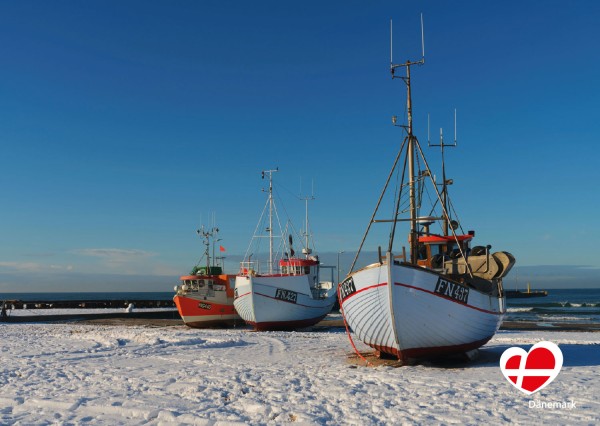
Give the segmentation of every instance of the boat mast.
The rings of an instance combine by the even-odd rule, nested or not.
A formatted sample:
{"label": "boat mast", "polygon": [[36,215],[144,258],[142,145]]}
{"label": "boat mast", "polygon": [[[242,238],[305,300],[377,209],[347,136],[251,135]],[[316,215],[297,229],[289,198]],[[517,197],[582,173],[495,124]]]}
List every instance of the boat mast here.
{"label": "boat mast", "polygon": [[[214,238],[218,232],[218,228],[214,227],[206,231],[203,224],[200,229],[197,230],[197,234],[204,239],[203,243],[205,246],[205,251],[204,255],[206,256],[206,266],[207,268],[206,273],[209,274],[210,272],[210,263],[211,259],[210,254],[210,238],[212,237]],[[214,249],[213,251],[213,258],[214,256]]]}
{"label": "boat mast", "polygon": [[278,168],[272,170],[268,170],[262,171],[262,178],[264,179],[266,173],[268,174],[269,178],[268,202],[269,206],[269,229],[268,227],[269,235],[269,274],[273,274],[273,234],[272,229],[273,225],[272,221],[273,211],[273,206],[272,183],[272,175],[274,172],[278,172]]}
{"label": "boat mast", "polygon": [[[407,154],[406,159],[409,165],[409,188],[411,219],[410,217],[411,227],[409,236],[410,244],[410,263],[416,264],[418,259],[417,210],[415,168],[416,147],[420,150],[417,139],[413,134],[412,115],[412,102],[410,78],[410,67],[413,65],[422,65],[425,63],[424,54],[424,41],[423,18],[421,14],[422,59],[414,62],[409,60],[402,64],[394,64],[392,54],[393,50],[392,45],[392,21],[390,21],[390,68],[392,79],[396,78],[400,78],[407,84],[407,103],[408,125],[401,125],[397,124],[397,116],[392,116],[392,123],[396,126],[404,128],[407,134],[395,159],[368,225],[350,268],[348,274],[352,273],[372,225],[378,222],[393,222],[392,230],[390,234],[388,253],[391,253],[394,239],[396,224],[399,220],[398,215],[400,204],[400,195],[398,196],[394,216],[391,220],[376,220],[375,217],[378,211],[398,162],[404,151],[405,145],[407,145]],[[395,76],[395,70],[400,67],[406,67],[407,71],[406,77]],[[406,161],[403,169],[406,170]]]}
{"label": "boat mast", "polygon": [[409,177],[410,222],[411,224],[409,242],[410,243],[411,263],[416,264],[417,260],[418,240],[416,220],[417,214],[415,179],[415,172],[414,137],[413,132],[412,109],[411,87],[410,76],[410,65],[406,65],[407,75],[404,81],[407,86],[407,106],[408,128],[408,155]]}
{"label": "boat mast", "polygon": [[[407,132],[407,156],[409,172],[409,193],[410,215],[410,232],[409,236],[410,252],[410,263],[416,264],[418,257],[418,240],[417,217],[416,187],[415,164],[415,149],[416,139],[413,133],[412,99],[410,67],[414,65],[422,65],[425,63],[424,54],[424,43],[423,20],[421,14],[422,44],[422,59],[415,62],[408,60],[402,64],[394,64],[391,55],[390,62],[390,70],[393,78],[401,78],[405,83],[407,87],[407,116],[408,124],[404,126]],[[406,77],[396,77],[395,70],[400,67],[406,67]],[[390,30],[392,24],[390,21]],[[389,52],[392,53],[392,48]]]}

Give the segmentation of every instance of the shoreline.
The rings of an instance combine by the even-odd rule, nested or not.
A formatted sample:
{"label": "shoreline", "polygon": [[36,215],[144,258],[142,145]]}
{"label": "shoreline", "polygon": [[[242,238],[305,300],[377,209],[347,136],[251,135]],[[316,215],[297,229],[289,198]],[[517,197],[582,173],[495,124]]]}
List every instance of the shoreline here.
{"label": "shoreline", "polygon": [[[48,315],[30,315],[24,316],[18,315],[10,316],[4,320],[0,319],[0,324],[33,323],[70,323],[75,322],[85,324],[124,326],[174,327],[179,326],[185,326],[177,310],[144,311],[101,313],[79,313]],[[600,323],[567,323],[547,322],[541,323],[526,321],[504,321],[499,330],[518,331],[594,332],[600,332]],[[339,318],[326,318],[311,328],[316,331],[320,329],[345,328],[343,320]],[[247,328],[241,321],[238,328]]]}

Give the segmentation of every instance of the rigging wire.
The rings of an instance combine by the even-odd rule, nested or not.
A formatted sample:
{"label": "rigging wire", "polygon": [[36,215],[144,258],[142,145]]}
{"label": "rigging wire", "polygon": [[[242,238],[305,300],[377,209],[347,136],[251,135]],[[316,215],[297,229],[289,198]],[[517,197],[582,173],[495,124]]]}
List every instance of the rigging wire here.
{"label": "rigging wire", "polygon": [[371,227],[374,222],[375,215],[376,215],[382,200],[385,194],[388,185],[394,172],[402,152],[406,139],[405,139],[396,157],[385,184],[375,208],[361,242],[350,268],[349,275],[353,270],[355,265]]}
{"label": "rigging wire", "polygon": [[[388,252],[391,252],[395,235],[396,228],[397,224],[398,214],[400,207],[401,196],[402,192],[401,192],[398,198],[396,205],[394,209],[393,219],[389,241],[388,248]],[[407,166],[408,154],[405,158],[404,163],[402,170],[401,183],[400,191],[402,191]],[[405,144],[403,141],[403,148]],[[408,145],[406,145],[407,149],[408,151]],[[406,261],[406,259],[403,260]],[[405,140],[406,142],[406,137]]]}
{"label": "rigging wire", "polygon": [[[438,200],[441,200],[441,196],[431,174],[428,164],[423,151],[420,145],[417,140],[416,146],[423,160],[425,166],[429,172],[429,176],[437,195]],[[463,250],[456,234],[455,230],[450,227],[453,236],[456,242],[462,258],[466,260],[466,256]],[[444,203],[440,203],[443,213],[448,222],[450,221],[448,212],[443,204]],[[468,262],[465,262],[468,271],[471,278],[473,278],[473,273],[471,267]]]}
{"label": "rigging wire", "polygon": [[[250,251],[254,242],[254,239],[258,237],[257,235],[258,229],[262,226],[260,225],[264,225],[264,220],[265,213],[269,203],[269,199],[267,199],[267,200],[260,216],[252,237],[244,257],[244,262],[247,259]],[[258,245],[260,245],[260,238],[258,238],[259,242],[258,241]]]}
{"label": "rigging wire", "polygon": [[[295,228],[292,223],[291,218],[282,200],[282,198],[276,188],[274,187],[273,189],[277,196],[280,202],[284,212],[287,219],[287,223],[288,223],[293,233],[298,240],[300,240],[302,247],[304,247],[302,239],[300,234]],[[295,197],[299,199],[301,198]]]}

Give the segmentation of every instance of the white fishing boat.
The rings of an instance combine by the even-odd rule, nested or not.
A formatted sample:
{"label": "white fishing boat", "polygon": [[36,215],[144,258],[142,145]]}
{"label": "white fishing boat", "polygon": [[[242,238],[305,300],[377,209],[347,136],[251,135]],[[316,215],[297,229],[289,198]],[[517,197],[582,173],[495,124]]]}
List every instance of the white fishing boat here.
{"label": "white fishing boat", "polygon": [[[234,305],[237,312],[247,324],[251,325],[257,330],[286,330],[312,326],[324,318],[331,310],[336,300],[337,285],[333,279],[333,267],[321,265],[317,256],[313,254],[309,244],[310,238],[308,216],[308,198],[306,198],[306,228],[304,232],[305,239],[301,257],[296,258],[291,233],[288,240],[284,237],[287,233],[282,230],[273,196],[273,173],[279,170],[263,170],[263,178],[268,174],[269,181],[268,198],[260,220],[235,282],[235,294]],[[269,256],[265,266],[260,260],[252,260],[256,246],[264,237],[269,239]],[[329,269],[331,278],[325,282],[322,278]],[[266,236],[256,232],[260,229],[266,229]],[[274,225],[278,225],[279,233],[274,233]]]}
{"label": "white fishing boat", "polygon": [[[400,126],[406,134],[348,275],[339,287],[339,297],[344,319],[351,330],[360,340],[378,351],[381,356],[391,356],[404,361],[411,358],[436,357],[471,351],[483,345],[492,338],[500,326],[506,307],[502,280],[515,263],[514,257],[508,252],[490,253],[491,246],[470,248],[475,231],[465,232],[459,223],[448,193],[448,187],[453,181],[446,179],[444,161],[444,148],[456,145],[456,130],[454,144],[445,144],[442,136],[438,145],[442,149],[442,182],[437,182],[413,130],[411,87],[411,66],[424,64],[424,51],[422,60],[396,65],[391,61],[392,78],[401,78],[407,86],[407,124]],[[380,247],[377,262],[354,271],[359,256],[372,225],[383,222],[390,226],[390,235],[384,255]],[[403,222],[410,225],[408,239],[409,247],[394,255],[394,246],[397,224]],[[377,218],[383,199],[394,202],[391,218]],[[388,196],[388,185],[395,173],[399,182],[393,197]],[[431,206],[423,206],[423,194],[427,187],[434,199]],[[406,68],[406,77],[397,77],[394,72],[401,67]],[[433,232],[434,223],[441,225],[438,233]],[[394,126],[397,120],[393,117]]]}

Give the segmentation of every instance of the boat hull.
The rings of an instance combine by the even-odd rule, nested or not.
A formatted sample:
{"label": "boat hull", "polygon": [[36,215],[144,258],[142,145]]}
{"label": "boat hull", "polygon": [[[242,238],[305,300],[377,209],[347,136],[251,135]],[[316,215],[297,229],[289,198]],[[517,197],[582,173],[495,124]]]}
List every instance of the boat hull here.
{"label": "boat hull", "polygon": [[400,359],[432,357],[464,352],[480,347],[492,338],[500,326],[505,310],[505,299],[500,295],[486,294],[426,269],[405,264],[392,263],[390,268],[387,262],[369,266],[350,275],[340,286],[340,302],[347,324],[363,342],[381,352],[392,355]]}
{"label": "boat hull", "polygon": [[290,330],[312,326],[322,320],[331,310],[335,302],[335,288],[331,289],[324,298],[313,298],[309,293],[308,276],[251,276],[243,275],[236,278],[234,306],[241,318],[256,330]]}
{"label": "boat hull", "polygon": [[241,319],[235,310],[233,303],[233,290],[230,291],[228,286],[223,285],[223,290],[214,291],[212,295],[208,294],[200,294],[192,292],[185,292],[176,294],[173,299],[180,315],[186,325],[193,328],[223,327],[230,326],[241,323]]}

